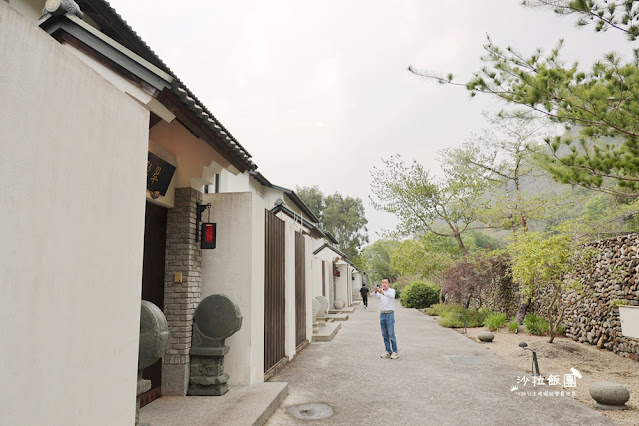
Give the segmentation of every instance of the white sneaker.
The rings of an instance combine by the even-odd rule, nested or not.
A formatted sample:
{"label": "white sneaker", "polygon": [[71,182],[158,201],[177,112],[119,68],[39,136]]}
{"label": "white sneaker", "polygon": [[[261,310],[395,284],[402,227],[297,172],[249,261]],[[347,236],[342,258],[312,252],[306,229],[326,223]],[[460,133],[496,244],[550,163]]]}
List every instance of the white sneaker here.
{"label": "white sneaker", "polygon": [[393,352],[390,356],[390,359],[397,359],[399,356],[397,352]]}
{"label": "white sneaker", "polygon": [[379,356],[382,358],[391,358],[391,356],[392,356],[390,352],[386,352],[382,355]]}

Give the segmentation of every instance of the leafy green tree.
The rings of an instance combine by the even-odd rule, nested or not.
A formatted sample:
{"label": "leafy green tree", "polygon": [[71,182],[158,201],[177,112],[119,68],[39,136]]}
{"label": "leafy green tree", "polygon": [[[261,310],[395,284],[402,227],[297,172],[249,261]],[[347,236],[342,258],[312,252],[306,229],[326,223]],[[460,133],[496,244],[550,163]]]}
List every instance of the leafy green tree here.
{"label": "leafy green tree", "polygon": [[325,196],[317,186],[297,188],[296,192],[298,196],[316,215],[320,219],[322,228],[331,233],[338,241],[338,249],[345,253],[352,260],[357,260],[362,245],[368,242],[368,238],[366,225],[368,221],[365,217],[365,212],[362,200],[354,197],[344,196],[337,192],[331,195]]}
{"label": "leafy green tree", "polygon": [[411,239],[403,241],[391,256],[391,265],[402,275],[416,275],[422,278],[427,278],[432,277],[442,270],[451,258],[450,254],[444,251],[440,251],[426,243],[425,239]]}
{"label": "leafy green tree", "polygon": [[380,239],[363,248],[360,256],[363,261],[363,269],[367,271],[370,278],[375,282],[380,281],[385,277],[389,278],[391,282],[395,282],[400,273],[391,266],[391,257],[399,247],[400,242],[390,239]]}
{"label": "leafy green tree", "polygon": [[[584,187],[620,196],[639,198],[639,51],[635,51],[634,59],[625,63],[614,53],[607,54],[587,71],[580,70],[578,63],[566,66],[561,57],[562,41],[547,54],[538,48],[532,55],[525,56],[510,46],[503,50],[489,39],[484,47],[486,54],[482,59],[485,65],[468,83],[455,83],[452,74],[443,77],[409,68],[412,72],[441,82],[463,86],[474,95],[481,93],[493,95],[514,106],[563,125],[570,130],[566,135],[545,139],[551,153],[545,158],[545,168],[560,182],[580,185]],[[626,32],[633,41],[637,33],[636,19],[637,3],[632,1],[602,2],[585,0],[581,1],[544,1],[532,3],[555,7],[558,13],[578,13],[581,17],[580,23],[596,22],[599,29],[616,28]]]}
{"label": "leafy green tree", "polygon": [[539,153],[542,147],[539,135],[545,124],[534,120],[529,116],[510,117],[498,116],[487,117],[491,127],[484,130],[481,135],[472,137],[460,147],[446,149],[441,152],[443,164],[452,176],[462,178],[470,174],[489,183],[487,188],[490,200],[486,208],[480,211],[480,219],[490,227],[510,230],[514,232],[520,229],[527,231],[530,220],[540,221],[544,219],[549,205],[557,206],[552,201],[551,193],[526,190],[526,184],[543,178],[547,174],[534,165],[534,156]]}
{"label": "leafy green tree", "polygon": [[296,187],[296,193],[300,199],[304,202],[320,221],[321,223],[324,210],[326,206],[326,201],[324,195],[317,185],[310,187]]}
{"label": "leafy green tree", "polygon": [[392,213],[400,220],[395,233],[402,236],[413,236],[429,232],[438,236],[454,238],[463,254],[468,254],[468,250],[462,239],[462,235],[476,219],[476,212],[479,200],[484,191],[485,183],[471,176],[467,176],[463,179],[448,178],[437,180],[430,176],[428,171],[415,160],[409,167],[398,154],[383,162],[384,167],[371,170],[372,180],[371,188],[375,198],[371,197],[371,203],[375,208]]}
{"label": "leafy green tree", "polygon": [[[559,333],[558,329],[564,318],[566,311],[586,296],[584,281],[577,280],[565,280],[565,275],[574,268],[585,270],[593,267],[594,253],[587,249],[579,247],[571,235],[566,232],[529,232],[517,237],[508,248],[511,258],[511,272],[513,277],[520,285],[520,292],[526,296],[531,298],[545,293],[547,297],[547,305],[544,313],[549,325],[550,344]],[[574,297],[567,297],[570,292]]]}

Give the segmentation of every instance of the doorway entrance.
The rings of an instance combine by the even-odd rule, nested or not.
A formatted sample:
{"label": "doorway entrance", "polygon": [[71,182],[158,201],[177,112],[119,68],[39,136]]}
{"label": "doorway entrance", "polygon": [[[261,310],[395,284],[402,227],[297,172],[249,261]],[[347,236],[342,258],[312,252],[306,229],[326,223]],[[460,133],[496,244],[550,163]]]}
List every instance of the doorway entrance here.
{"label": "doorway entrance", "polygon": [[[152,302],[164,312],[164,285],[167,218],[167,208],[147,202],[145,216],[144,249],[142,287],[142,299]],[[151,389],[141,396],[141,407],[161,396],[161,386],[162,358],[154,364],[143,370],[143,378],[152,381]]]}

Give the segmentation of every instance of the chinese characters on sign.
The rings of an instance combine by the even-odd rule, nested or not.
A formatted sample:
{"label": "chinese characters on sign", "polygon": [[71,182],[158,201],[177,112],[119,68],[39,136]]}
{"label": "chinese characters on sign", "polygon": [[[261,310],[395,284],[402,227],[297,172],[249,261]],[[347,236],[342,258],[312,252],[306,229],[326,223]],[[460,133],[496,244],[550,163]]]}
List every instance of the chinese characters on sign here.
{"label": "chinese characters on sign", "polygon": [[172,165],[154,154],[148,151],[147,172],[147,189],[150,191],[159,191],[162,196],[165,196],[176,168]]}

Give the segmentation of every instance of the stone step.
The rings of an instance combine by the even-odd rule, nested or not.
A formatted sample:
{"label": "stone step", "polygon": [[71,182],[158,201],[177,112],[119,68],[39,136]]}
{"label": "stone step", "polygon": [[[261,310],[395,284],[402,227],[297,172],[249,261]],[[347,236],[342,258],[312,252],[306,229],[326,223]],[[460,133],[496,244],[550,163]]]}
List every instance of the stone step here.
{"label": "stone step", "polygon": [[312,342],[316,342],[329,341],[333,339],[333,338],[341,327],[341,323],[331,323],[333,324],[328,324],[324,327],[320,328],[319,332],[312,335]]}
{"label": "stone step", "polygon": [[248,425],[263,425],[268,419],[279,407],[288,395],[288,384],[283,382],[265,382],[250,386],[238,386],[230,385],[227,393],[221,396],[198,396],[176,397],[164,396],[140,409],[140,423],[146,423],[156,426],[172,426],[177,425],[204,426],[211,425],[213,420],[217,424],[233,426]]}
{"label": "stone step", "polygon": [[329,314],[325,315],[326,320],[327,319],[332,319],[336,321],[345,321],[349,319],[349,318],[348,314]]}

